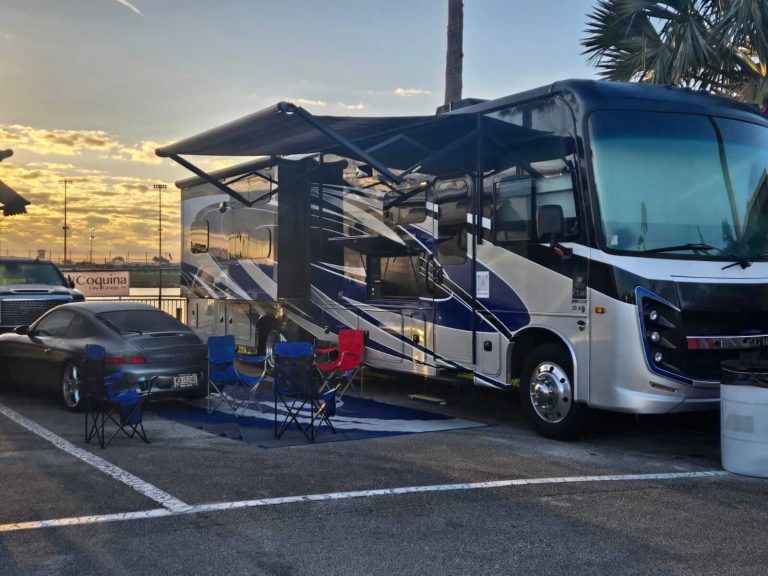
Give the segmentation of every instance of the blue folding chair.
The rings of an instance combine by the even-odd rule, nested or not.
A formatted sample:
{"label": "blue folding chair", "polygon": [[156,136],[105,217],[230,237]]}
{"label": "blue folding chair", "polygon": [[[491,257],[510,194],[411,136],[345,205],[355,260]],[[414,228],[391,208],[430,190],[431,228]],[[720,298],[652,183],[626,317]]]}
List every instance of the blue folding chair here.
{"label": "blue folding chair", "polygon": [[[139,381],[139,389],[119,389],[125,387],[124,372],[119,372],[106,376],[105,363],[106,353],[104,347],[97,345],[86,345],[84,357],[85,419],[85,440],[88,444],[94,437],[98,439],[100,447],[104,448],[121,432],[130,439],[138,435],[145,443],[149,442],[143,423],[143,403],[149,399],[153,379],[148,380],[143,378]],[[106,440],[106,426],[114,423],[116,428],[110,437]]]}
{"label": "blue folding chair", "polygon": [[[234,336],[230,335],[210,336],[207,341],[208,353],[208,393],[207,410],[209,414],[216,410],[222,403],[226,403],[237,416],[237,410],[251,403],[259,385],[262,381],[266,374],[266,356],[245,356],[236,354],[236,346]],[[256,377],[239,371],[235,365],[235,361],[256,365],[262,364],[262,373]],[[226,386],[232,386],[234,394],[229,396],[225,394]],[[242,398],[237,398],[237,390],[241,390]],[[212,398],[212,392],[217,394],[216,399]]]}
{"label": "blue folding chair", "polygon": [[[339,387],[323,392],[318,391],[322,382],[317,376],[314,366],[314,350],[311,344],[303,342],[279,342],[274,347],[272,375],[273,379],[274,407],[274,438],[279,439],[292,423],[301,431],[310,442],[314,442],[320,428],[324,423],[333,433],[337,433],[330,420],[336,411],[336,394]],[[278,410],[279,406],[285,411],[282,423],[278,426]],[[306,423],[301,422],[300,418],[306,419]]]}

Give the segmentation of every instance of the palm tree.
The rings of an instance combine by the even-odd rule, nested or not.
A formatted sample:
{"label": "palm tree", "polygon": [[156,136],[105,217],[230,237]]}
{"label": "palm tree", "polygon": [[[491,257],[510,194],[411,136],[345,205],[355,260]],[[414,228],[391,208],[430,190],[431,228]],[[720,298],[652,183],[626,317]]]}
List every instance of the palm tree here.
{"label": "palm tree", "polygon": [[603,79],[647,82],[676,85],[705,90],[755,103],[768,110],[768,0],[599,0],[588,20],[585,39],[581,42],[590,61],[595,63]]}
{"label": "palm tree", "polygon": [[447,39],[445,104],[448,105],[452,102],[460,100],[462,96],[463,24],[463,0],[448,0],[448,16]]}

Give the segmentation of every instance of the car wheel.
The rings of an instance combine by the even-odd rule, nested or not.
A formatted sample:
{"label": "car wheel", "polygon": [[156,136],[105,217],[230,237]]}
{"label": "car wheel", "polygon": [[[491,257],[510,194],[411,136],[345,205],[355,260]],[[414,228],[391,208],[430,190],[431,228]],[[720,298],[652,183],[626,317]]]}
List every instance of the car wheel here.
{"label": "car wheel", "polygon": [[577,437],[582,430],[587,409],[585,405],[574,401],[573,372],[571,357],[562,346],[555,344],[547,344],[535,349],[526,359],[522,368],[520,382],[520,394],[523,410],[535,429],[545,437],[559,439],[571,439]]}
{"label": "car wheel", "polygon": [[61,374],[60,389],[61,398],[67,410],[76,411],[80,409],[83,403],[82,394],[82,389],[81,370],[77,364],[73,362],[68,362],[64,367]]}

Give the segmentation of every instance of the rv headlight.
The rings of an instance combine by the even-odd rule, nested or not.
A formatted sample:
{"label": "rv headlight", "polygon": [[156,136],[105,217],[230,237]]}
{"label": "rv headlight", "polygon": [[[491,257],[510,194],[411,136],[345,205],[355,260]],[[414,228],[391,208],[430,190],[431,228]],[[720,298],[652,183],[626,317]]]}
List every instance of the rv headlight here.
{"label": "rv headlight", "polygon": [[661,363],[663,359],[663,356],[661,352],[660,351],[656,351],[653,356],[654,362],[659,363]]}
{"label": "rv headlight", "polygon": [[660,333],[658,331],[655,331],[651,332],[650,337],[651,342],[656,343],[660,342],[661,337]]}
{"label": "rv headlight", "polygon": [[652,309],[649,314],[649,319],[654,322],[658,320],[659,316],[658,310]]}

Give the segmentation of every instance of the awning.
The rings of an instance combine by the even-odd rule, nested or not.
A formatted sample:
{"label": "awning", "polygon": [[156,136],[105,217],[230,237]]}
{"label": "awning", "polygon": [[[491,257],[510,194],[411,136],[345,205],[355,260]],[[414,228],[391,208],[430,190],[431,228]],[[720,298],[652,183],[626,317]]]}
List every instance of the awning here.
{"label": "awning", "polygon": [[[499,171],[512,164],[525,164],[551,158],[552,151],[560,149],[563,158],[573,145],[570,139],[489,116],[478,117],[471,108],[433,116],[387,117],[360,117],[314,116],[302,108],[283,101],[269,108],[159,149],[155,152],[162,157],[169,157],[189,169],[200,178],[247,205],[247,200],[221,182],[222,175],[235,175],[236,170],[209,175],[186,160],[183,155],[245,156],[267,156],[268,160],[256,160],[256,164],[274,162],[276,157],[322,153],[335,154],[364,162],[376,169],[391,182],[399,185],[408,173],[416,172],[435,176],[475,172],[479,161],[484,171]],[[244,164],[237,167],[242,172]]]}
{"label": "awning", "polygon": [[[339,142],[321,131],[293,110],[301,110],[287,103],[280,103],[266,109],[156,150],[157,155],[163,157],[175,155],[252,156],[278,156],[324,152],[339,146]],[[361,117],[311,116],[337,134],[353,142],[376,135],[383,141],[387,134],[399,132],[406,128],[434,120],[435,116],[389,117]]]}
{"label": "awning", "polygon": [[26,213],[26,206],[30,204],[30,202],[24,198],[7,185],[0,179],[0,202],[4,216],[11,216]]}

